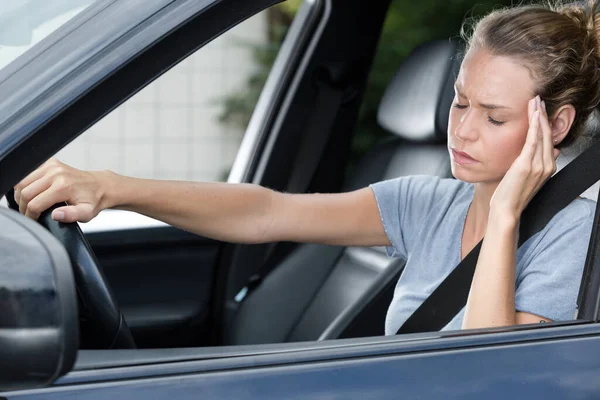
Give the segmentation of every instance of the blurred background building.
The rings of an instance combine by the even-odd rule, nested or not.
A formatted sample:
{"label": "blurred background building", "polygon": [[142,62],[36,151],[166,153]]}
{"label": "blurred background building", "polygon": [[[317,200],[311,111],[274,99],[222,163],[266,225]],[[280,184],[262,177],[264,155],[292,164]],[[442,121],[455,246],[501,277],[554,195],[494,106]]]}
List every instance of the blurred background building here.
{"label": "blurred background building", "polygon": [[223,180],[227,175],[238,149],[244,132],[242,128],[219,121],[225,99],[230,95],[243,89],[249,77],[257,72],[257,64],[254,60],[253,48],[267,43],[267,12],[262,12],[211,42],[177,65],[143,89],[88,130],[58,153],[57,158],[75,167],[90,170],[106,169],[136,177],[187,180]]}

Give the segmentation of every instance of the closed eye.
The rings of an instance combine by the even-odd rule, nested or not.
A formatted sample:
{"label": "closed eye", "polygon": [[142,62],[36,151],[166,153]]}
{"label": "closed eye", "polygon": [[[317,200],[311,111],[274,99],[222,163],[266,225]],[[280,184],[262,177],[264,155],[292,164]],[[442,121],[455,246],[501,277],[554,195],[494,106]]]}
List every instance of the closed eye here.
{"label": "closed eye", "polygon": [[489,116],[488,117],[488,121],[493,124],[497,126],[501,126],[506,122],[500,121],[495,120]]}
{"label": "closed eye", "polygon": [[[488,116],[488,121],[496,126],[501,126],[505,124],[505,122],[503,121],[498,121]],[[457,103],[456,103],[452,106],[454,107],[461,110],[465,109],[469,106],[463,105],[461,105]]]}

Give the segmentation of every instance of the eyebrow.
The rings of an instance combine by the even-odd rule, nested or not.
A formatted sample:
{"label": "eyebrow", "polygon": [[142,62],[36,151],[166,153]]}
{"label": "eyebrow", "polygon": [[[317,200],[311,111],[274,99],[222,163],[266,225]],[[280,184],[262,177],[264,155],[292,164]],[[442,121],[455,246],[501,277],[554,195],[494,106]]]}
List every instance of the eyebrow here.
{"label": "eyebrow", "polygon": [[[493,110],[496,109],[507,109],[511,107],[501,105],[491,104],[479,103],[479,107],[480,106],[484,108]],[[467,98],[460,90],[457,84],[455,84],[454,87],[456,91],[459,96],[465,99],[467,99]]]}

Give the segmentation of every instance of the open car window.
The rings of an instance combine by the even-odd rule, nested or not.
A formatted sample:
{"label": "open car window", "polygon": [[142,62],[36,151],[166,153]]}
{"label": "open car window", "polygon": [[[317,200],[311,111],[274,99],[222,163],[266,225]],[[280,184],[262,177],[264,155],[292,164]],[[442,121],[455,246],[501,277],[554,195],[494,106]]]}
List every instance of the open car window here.
{"label": "open car window", "polygon": [[[199,181],[227,181],[230,172],[248,124],[273,63],[281,37],[274,37],[271,28],[273,11],[266,10],[248,19],[192,54],[155,80],[90,128],[56,155],[58,159],[77,168],[89,170],[108,169],[121,174],[142,178]],[[268,56],[266,60],[258,59],[263,52]]]}

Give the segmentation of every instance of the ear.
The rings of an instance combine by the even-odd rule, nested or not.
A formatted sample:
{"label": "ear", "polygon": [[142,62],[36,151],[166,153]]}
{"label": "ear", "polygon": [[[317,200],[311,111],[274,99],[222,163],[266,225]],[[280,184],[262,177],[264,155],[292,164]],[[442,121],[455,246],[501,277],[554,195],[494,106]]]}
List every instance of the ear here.
{"label": "ear", "polygon": [[572,105],[568,104],[561,107],[556,111],[550,119],[550,123],[552,131],[552,138],[555,145],[559,144],[566,136],[569,132],[574,120],[576,114],[576,110]]}

